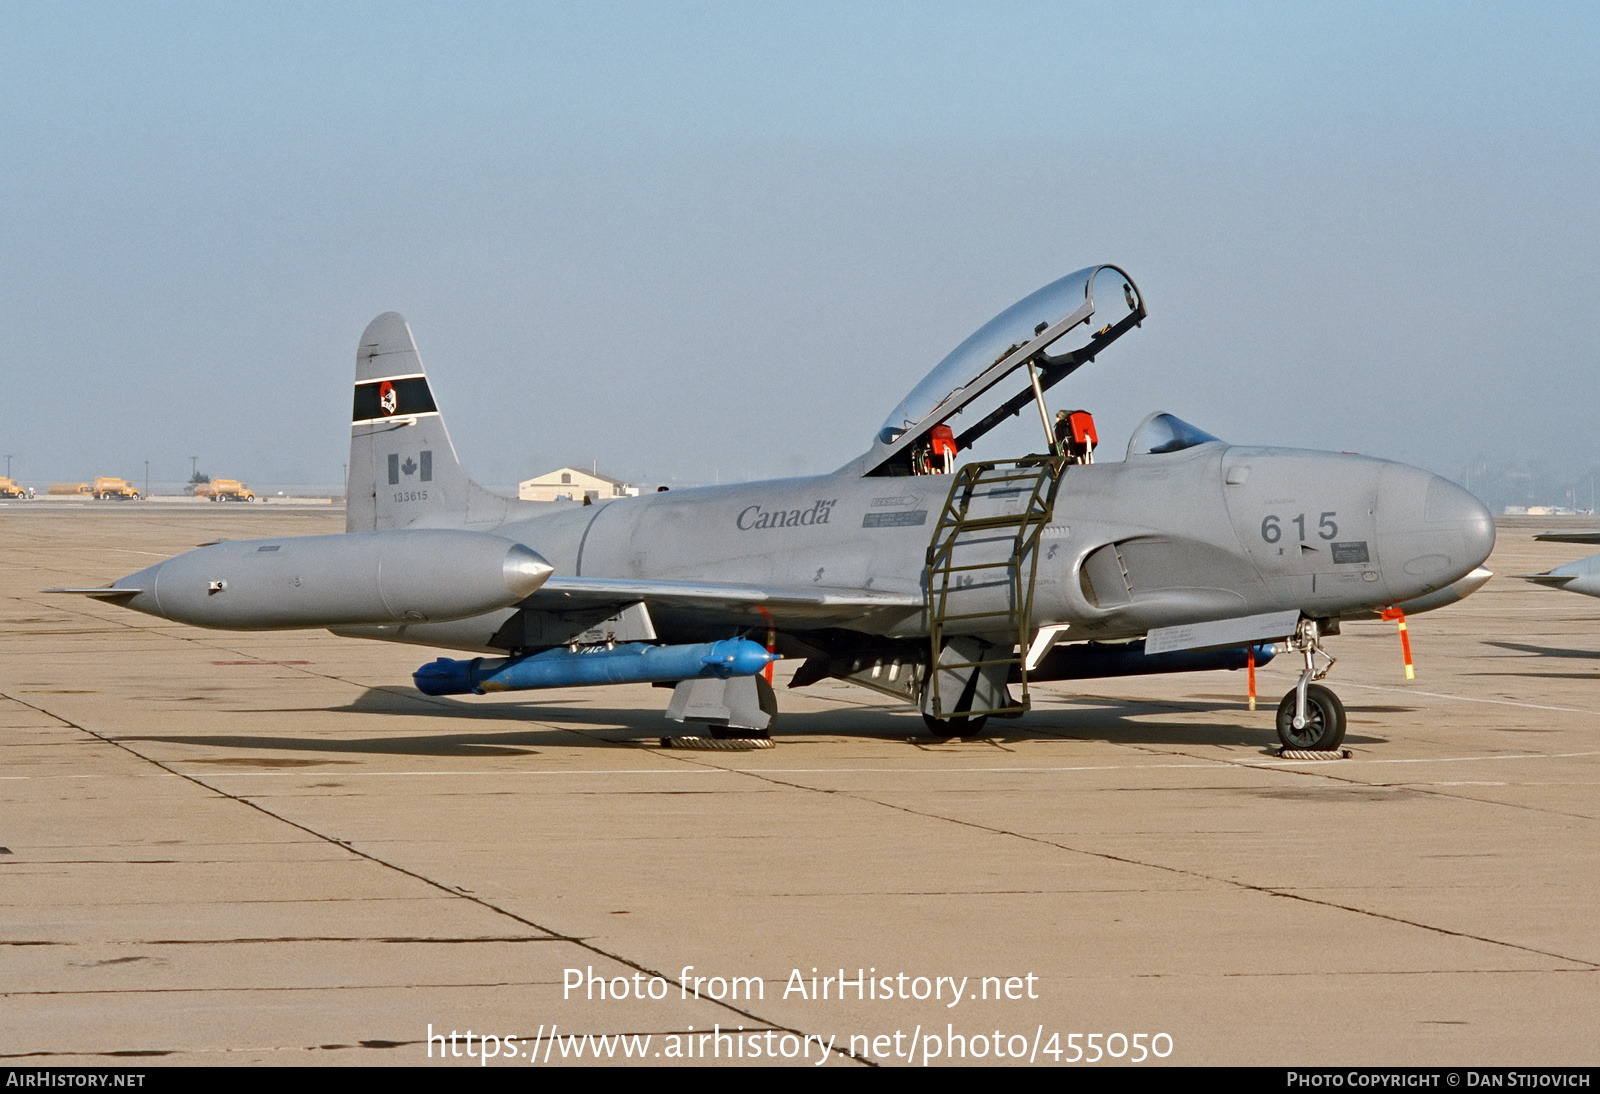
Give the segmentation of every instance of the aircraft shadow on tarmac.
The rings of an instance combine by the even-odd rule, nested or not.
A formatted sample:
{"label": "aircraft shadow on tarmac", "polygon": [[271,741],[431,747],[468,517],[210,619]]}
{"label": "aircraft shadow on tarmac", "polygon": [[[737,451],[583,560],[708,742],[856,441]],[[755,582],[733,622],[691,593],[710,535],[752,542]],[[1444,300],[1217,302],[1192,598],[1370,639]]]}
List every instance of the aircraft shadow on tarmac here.
{"label": "aircraft shadow on tarmac", "polygon": [[[673,734],[695,734],[705,729],[666,721],[658,709],[583,707],[564,696],[560,706],[527,702],[476,704],[441,698],[425,698],[395,689],[372,688],[346,706],[237,710],[233,713],[357,713],[461,719],[466,722],[540,722],[540,727],[337,739],[275,735],[144,735],[122,739],[221,748],[322,753],[478,757],[534,754],[539,747],[606,747]],[[991,721],[985,736],[966,743],[929,735],[920,717],[911,711],[864,707],[779,715],[774,738],[834,737],[902,741],[918,745],[955,743],[981,747],[1035,740],[1086,740],[1123,744],[1180,746],[1223,745],[1276,749],[1271,706],[1247,716],[1234,696],[1223,700],[1196,699],[1150,702],[1089,699],[1083,708],[1054,705],[1037,709],[1018,722]],[[1351,714],[1409,711],[1409,707],[1348,707]],[[1221,719],[1192,722],[1160,719],[1173,716],[1220,713]],[[1351,735],[1348,744],[1382,744],[1384,737]],[[1238,724],[1245,717],[1260,721],[1259,726]]]}
{"label": "aircraft shadow on tarmac", "polygon": [[1483,644],[1508,650],[1547,657],[1594,660],[1600,660],[1600,651],[1552,647],[1502,641],[1487,641]]}
{"label": "aircraft shadow on tarmac", "polygon": [[[1276,704],[1263,700],[1254,715],[1245,710],[1236,696],[1154,701],[1092,699],[1093,706],[1076,708],[1063,706],[1036,708],[1014,734],[1003,724],[994,738],[1002,741],[1046,737],[1104,741],[1117,744],[1183,746],[1220,745],[1255,747],[1275,753],[1279,744],[1273,724]],[[1348,706],[1347,715],[1407,712],[1414,708],[1389,706]],[[1389,738],[1351,733],[1346,735],[1345,744],[1383,744]],[[1201,721],[1161,720],[1175,715],[1218,714],[1220,719]]]}
{"label": "aircraft shadow on tarmac", "polygon": [[1515,672],[1511,671],[1493,672],[1477,672],[1463,675],[1482,677],[1514,677],[1527,679],[1562,680],[1586,680],[1591,681],[1600,680],[1600,665],[1588,672]]}

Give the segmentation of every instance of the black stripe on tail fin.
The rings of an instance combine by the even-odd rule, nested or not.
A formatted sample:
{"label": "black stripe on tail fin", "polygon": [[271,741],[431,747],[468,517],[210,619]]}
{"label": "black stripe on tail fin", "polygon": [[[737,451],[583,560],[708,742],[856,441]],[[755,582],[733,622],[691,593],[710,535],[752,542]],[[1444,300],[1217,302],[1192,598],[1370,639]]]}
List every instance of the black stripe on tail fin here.
{"label": "black stripe on tail fin", "polygon": [[425,374],[359,383],[355,385],[352,423],[370,423],[398,417],[411,417],[438,413]]}

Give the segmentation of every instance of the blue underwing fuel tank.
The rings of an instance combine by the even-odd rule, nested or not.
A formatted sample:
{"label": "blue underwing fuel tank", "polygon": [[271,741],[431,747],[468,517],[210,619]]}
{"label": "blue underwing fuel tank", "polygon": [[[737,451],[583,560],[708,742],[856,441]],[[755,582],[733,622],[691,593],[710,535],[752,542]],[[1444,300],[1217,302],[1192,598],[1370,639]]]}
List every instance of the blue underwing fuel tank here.
{"label": "blue underwing fuel tank", "polygon": [[608,684],[670,682],[701,678],[727,678],[756,675],[778,657],[751,640],[734,638],[711,643],[659,646],[631,643],[604,650],[574,651],[563,647],[514,658],[457,660],[442,658],[419,667],[412,676],[416,686],[422,693],[435,696]]}

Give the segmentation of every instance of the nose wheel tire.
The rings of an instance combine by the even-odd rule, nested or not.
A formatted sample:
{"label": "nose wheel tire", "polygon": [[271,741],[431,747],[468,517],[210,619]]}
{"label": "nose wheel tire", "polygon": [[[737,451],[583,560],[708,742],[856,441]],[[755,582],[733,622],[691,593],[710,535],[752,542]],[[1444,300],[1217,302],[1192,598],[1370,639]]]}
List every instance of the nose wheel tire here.
{"label": "nose wheel tire", "polygon": [[1296,691],[1292,689],[1286,694],[1278,707],[1276,721],[1277,734],[1284,748],[1293,750],[1330,751],[1338,748],[1344,739],[1346,726],[1346,715],[1342,703],[1330,689],[1318,684],[1308,684],[1306,697],[1307,721],[1303,727],[1296,729],[1293,724],[1296,708]]}
{"label": "nose wheel tire", "polygon": [[924,713],[923,718],[928,729],[935,737],[970,739],[981,736],[988,719],[987,715],[975,717],[960,717],[948,719],[937,719]]}

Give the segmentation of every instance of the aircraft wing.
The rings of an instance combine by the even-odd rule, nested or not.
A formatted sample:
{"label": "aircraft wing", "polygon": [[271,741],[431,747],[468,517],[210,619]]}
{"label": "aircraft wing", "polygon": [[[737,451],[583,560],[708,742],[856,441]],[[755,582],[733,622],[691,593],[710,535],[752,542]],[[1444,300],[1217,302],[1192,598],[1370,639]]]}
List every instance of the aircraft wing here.
{"label": "aircraft wing", "polygon": [[1535,540],[1540,541],[1585,544],[1600,544],[1600,531],[1586,531],[1582,532],[1564,533],[1548,532],[1535,535]]}
{"label": "aircraft wing", "polygon": [[921,593],[911,594],[822,587],[797,587],[573,577],[550,577],[536,592],[520,603],[523,608],[553,611],[606,607],[620,608],[642,601],[653,609],[722,613],[740,611],[758,615],[768,612],[773,620],[821,625],[858,620],[864,613],[881,610],[899,613],[921,611],[926,603]]}

